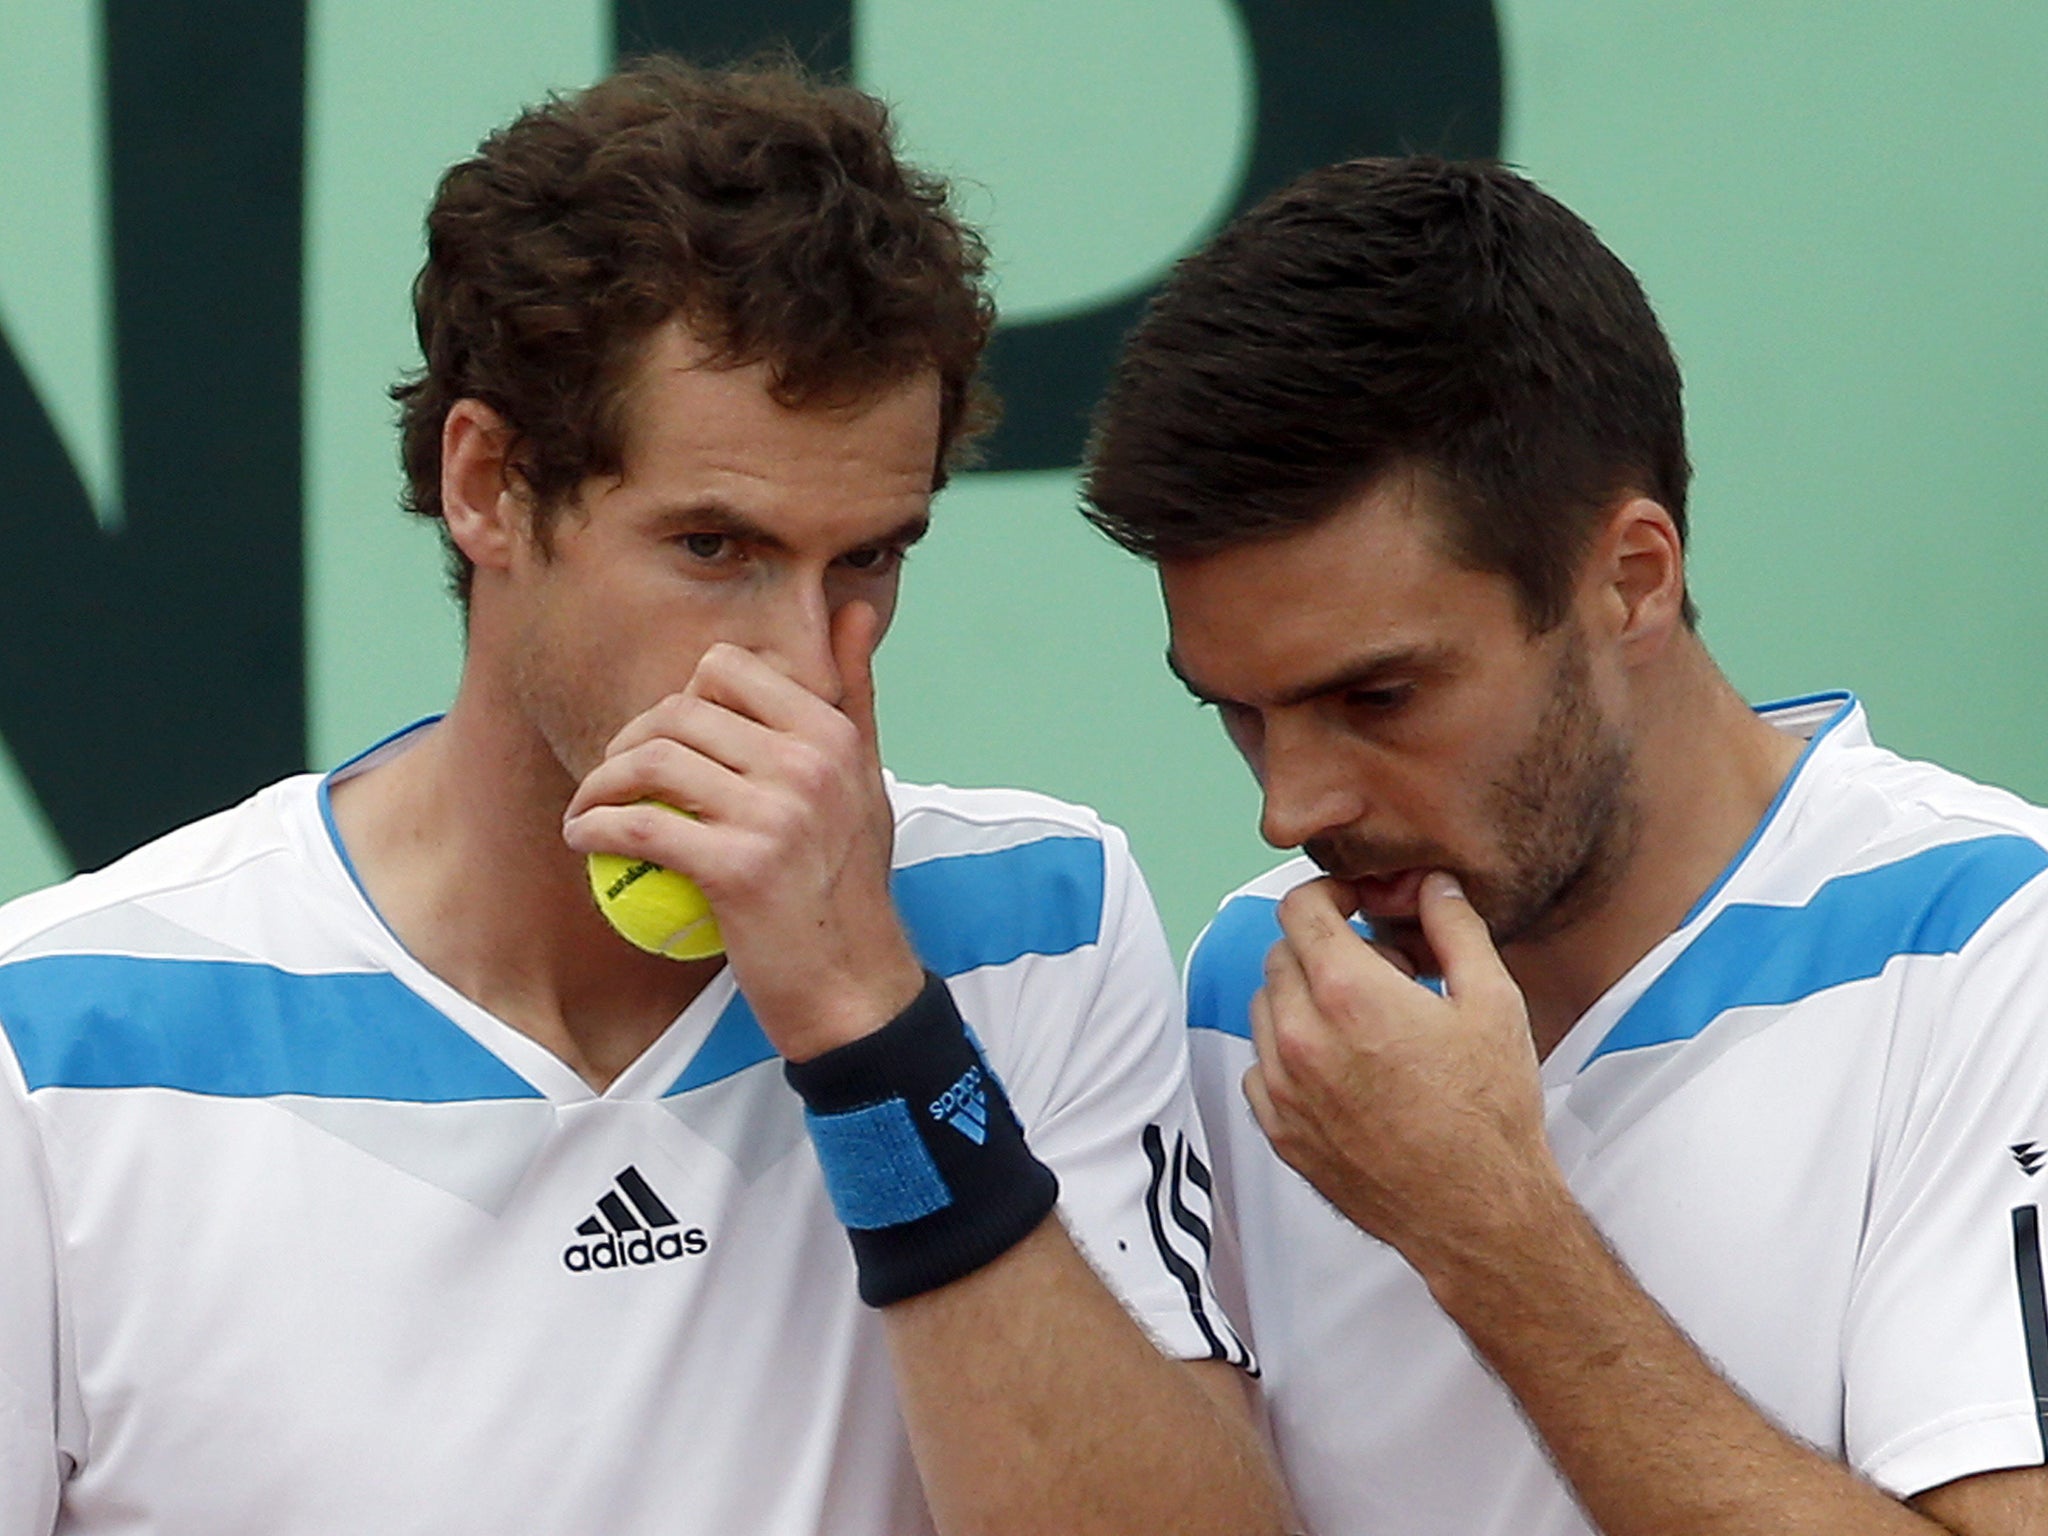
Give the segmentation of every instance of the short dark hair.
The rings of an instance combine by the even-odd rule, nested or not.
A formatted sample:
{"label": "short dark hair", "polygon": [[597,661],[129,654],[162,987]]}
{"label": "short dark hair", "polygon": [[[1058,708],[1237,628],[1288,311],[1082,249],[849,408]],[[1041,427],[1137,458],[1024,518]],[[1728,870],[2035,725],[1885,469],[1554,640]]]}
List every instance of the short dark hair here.
{"label": "short dark hair", "polygon": [[1311,525],[1392,470],[1421,467],[1448,493],[1449,548],[1464,565],[1510,577],[1530,628],[1547,630],[1563,617],[1590,535],[1618,495],[1633,491],[1661,502],[1685,536],[1688,475],[1678,365],[1637,280],[1586,223],[1524,178],[1497,164],[1412,157],[1358,160],[1311,172],[1249,212],[1178,266],[1131,337],[1096,416],[1085,488],[1087,516],[1122,546],[1155,562],[1200,556]]}
{"label": "short dark hair", "polygon": [[[715,71],[654,56],[574,95],[553,97],[487,138],[474,156],[445,173],[426,221],[428,256],[412,290],[423,367],[391,391],[400,408],[406,510],[440,519],[441,432],[450,406],[471,397],[499,412],[517,436],[511,460],[534,504],[538,534],[583,479],[622,467],[629,385],[652,332],[680,317],[725,367],[767,362],[774,396],[787,405],[849,402],[931,370],[940,380],[940,444],[934,489],[995,412],[976,371],[994,321],[983,241],[950,211],[946,182],[901,163],[885,105],[852,87],[817,82],[786,58]],[[453,585],[466,600],[471,568],[450,545]]]}

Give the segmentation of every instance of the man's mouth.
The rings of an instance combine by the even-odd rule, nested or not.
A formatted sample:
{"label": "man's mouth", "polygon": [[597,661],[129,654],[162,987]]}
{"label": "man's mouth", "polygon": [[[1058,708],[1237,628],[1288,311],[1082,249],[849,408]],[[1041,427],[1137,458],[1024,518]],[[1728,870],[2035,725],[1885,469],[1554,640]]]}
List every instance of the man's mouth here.
{"label": "man's mouth", "polygon": [[1413,922],[1418,916],[1420,885],[1428,870],[1422,867],[1412,867],[1373,874],[1347,877],[1346,882],[1351,887],[1357,901],[1359,915],[1376,922]]}

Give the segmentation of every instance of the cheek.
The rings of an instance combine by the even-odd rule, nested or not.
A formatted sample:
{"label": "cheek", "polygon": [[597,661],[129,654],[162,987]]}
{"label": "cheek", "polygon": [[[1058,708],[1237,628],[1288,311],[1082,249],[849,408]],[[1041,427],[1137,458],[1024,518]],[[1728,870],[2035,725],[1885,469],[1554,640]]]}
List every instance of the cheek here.
{"label": "cheek", "polygon": [[587,589],[544,613],[539,639],[560,715],[577,721],[576,733],[586,746],[599,749],[632,719],[688,684],[706,645],[700,613],[676,613],[675,605],[633,600],[633,592],[610,595]]}

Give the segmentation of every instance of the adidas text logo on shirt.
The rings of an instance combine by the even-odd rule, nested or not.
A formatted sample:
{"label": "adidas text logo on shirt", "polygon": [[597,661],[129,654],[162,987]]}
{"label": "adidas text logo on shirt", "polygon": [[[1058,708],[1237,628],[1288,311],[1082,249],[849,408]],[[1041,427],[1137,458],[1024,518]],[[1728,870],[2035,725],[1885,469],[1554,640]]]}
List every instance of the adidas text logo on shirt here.
{"label": "adidas text logo on shirt", "polygon": [[563,1251],[563,1265],[573,1272],[641,1267],[703,1254],[709,1248],[708,1236],[701,1227],[682,1228],[679,1220],[631,1164],[617,1175],[613,1187],[597,1199],[596,1212],[579,1224],[575,1231],[586,1240],[573,1243]]}

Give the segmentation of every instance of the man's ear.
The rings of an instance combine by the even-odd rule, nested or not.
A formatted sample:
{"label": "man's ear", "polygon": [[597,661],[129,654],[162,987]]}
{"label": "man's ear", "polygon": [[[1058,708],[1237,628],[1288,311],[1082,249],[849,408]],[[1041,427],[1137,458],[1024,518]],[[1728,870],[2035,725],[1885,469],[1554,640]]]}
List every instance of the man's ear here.
{"label": "man's ear", "polygon": [[517,438],[509,424],[490,406],[469,397],[452,404],[442,426],[441,507],[450,540],[479,571],[508,568],[520,543],[530,535],[531,508],[521,480],[510,459]]}
{"label": "man's ear", "polygon": [[1676,524],[1666,507],[1647,497],[1633,496],[1617,506],[1593,544],[1588,564],[1588,581],[1599,618],[1619,645],[1645,655],[1661,647],[1673,632],[1682,627],[1685,602],[1684,550]]}

